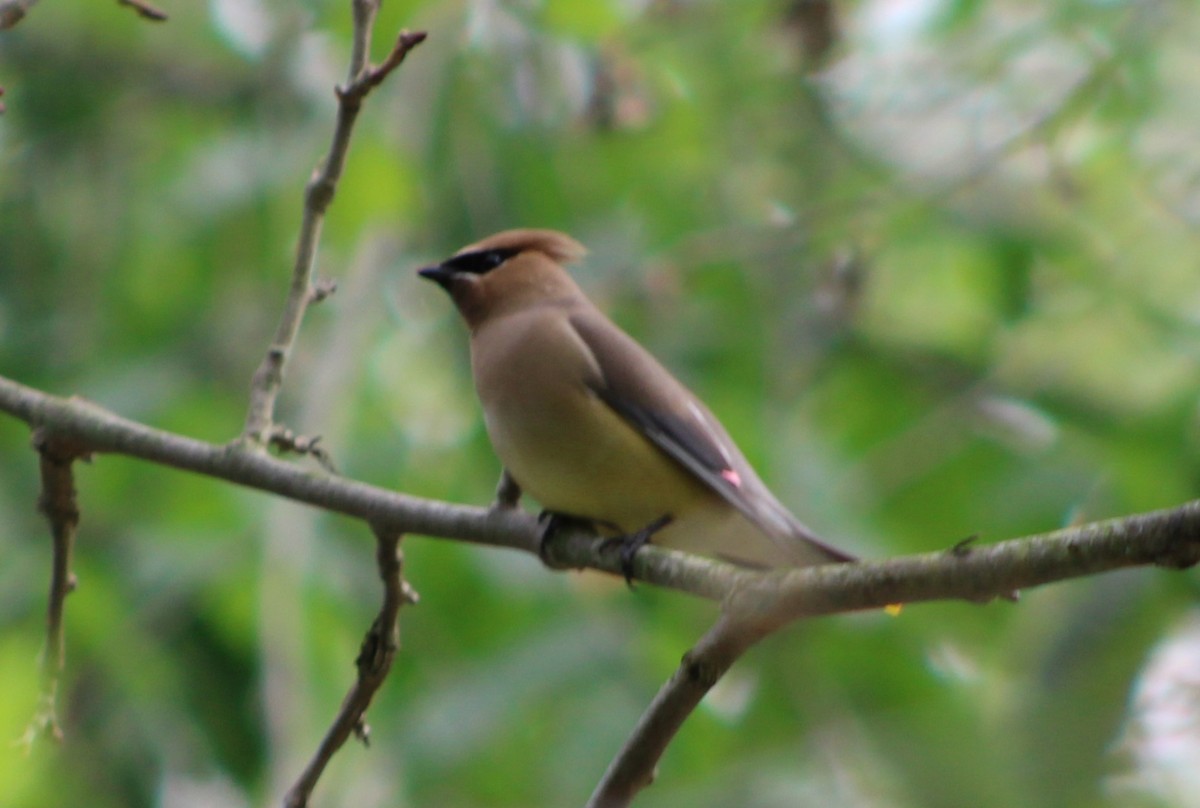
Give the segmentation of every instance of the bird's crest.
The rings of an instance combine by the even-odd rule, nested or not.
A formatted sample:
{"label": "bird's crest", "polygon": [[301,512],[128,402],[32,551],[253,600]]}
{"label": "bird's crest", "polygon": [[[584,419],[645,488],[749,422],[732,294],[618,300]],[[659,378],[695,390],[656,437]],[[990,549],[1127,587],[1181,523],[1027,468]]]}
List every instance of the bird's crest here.
{"label": "bird's crest", "polygon": [[459,251],[458,255],[497,250],[514,250],[519,252],[534,251],[540,252],[558,263],[566,264],[575,262],[583,258],[587,249],[577,241],[564,233],[547,229],[514,229],[497,233],[466,247]]}

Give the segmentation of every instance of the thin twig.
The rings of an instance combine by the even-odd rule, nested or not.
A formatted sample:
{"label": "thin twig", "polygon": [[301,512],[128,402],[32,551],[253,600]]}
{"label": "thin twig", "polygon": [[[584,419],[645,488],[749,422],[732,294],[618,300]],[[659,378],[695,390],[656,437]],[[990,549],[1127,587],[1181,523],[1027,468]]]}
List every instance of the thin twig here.
{"label": "thin twig", "polygon": [[71,568],[72,551],[80,515],[74,481],[73,464],[77,459],[87,457],[88,451],[79,444],[68,440],[54,440],[43,429],[34,431],[33,446],[38,453],[42,489],[37,506],[49,522],[52,538],[52,564],[47,611],[46,643],[42,660],[42,691],[37,711],[22,739],[24,745],[32,744],[38,736],[47,735],[57,741],[62,741],[62,730],[58,720],[57,701],[60,679],[65,666],[64,610],[66,597],[76,588],[76,580]]}
{"label": "thin twig", "polygon": [[326,212],[333,199],[344,168],[354,125],[363,100],[427,35],[422,32],[401,32],[396,44],[382,66],[372,69],[367,61],[371,31],[378,8],[378,0],[354,0],[355,25],[352,56],[346,86],[336,88],[338,111],[335,128],[327,154],[307,183],[304,194],[304,206],[289,290],[284,309],[271,345],[253,377],[248,411],[242,434],[243,439],[260,447],[269,440],[275,416],[275,403],[282,385],[287,363],[308,306],[322,296],[321,286],[313,283],[317,248]]}
{"label": "thin twig", "polygon": [[418,596],[403,579],[403,560],[400,548],[401,534],[387,529],[374,528],[377,541],[377,564],[383,584],[383,597],[380,611],[365,636],[355,663],[358,671],[357,679],[345,698],[339,711],[313,757],[286,796],[284,802],[285,808],[305,808],[315,786],[330,760],[352,734],[367,744],[370,731],[363,718],[374,696],[387,677],[399,644],[399,610],[405,604],[417,603]]}
{"label": "thin twig", "polygon": [[409,51],[422,42],[428,35],[424,32],[415,32],[401,31],[388,57],[378,66],[365,72],[352,87],[343,91],[343,95],[357,94],[361,97],[366,95],[370,90],[377,86],[395,69],[403,62]]}
{"label": "thin twig", "polygon": [[1119,61],[1109,57],[1098,61],[1066,88],[1055,101],[1024,121],[1005,137],[977,154],[966,168],[955,176],[934,187],[923,196],[927,203],[946,199],[989,175],[1006,159],[1031,142],[1043,136],[1050,138],[1059,129],[1064,127],[1072,115],[1078,113],[1080,106],[1110,81]]}
{"label": "thin twig", "polygon": [[163,22],[168,20],[168,16],[166,12],[158,8],[145,0],[117,0],[118,5],[129,7],[140,17],[147,20],[157,22]]}

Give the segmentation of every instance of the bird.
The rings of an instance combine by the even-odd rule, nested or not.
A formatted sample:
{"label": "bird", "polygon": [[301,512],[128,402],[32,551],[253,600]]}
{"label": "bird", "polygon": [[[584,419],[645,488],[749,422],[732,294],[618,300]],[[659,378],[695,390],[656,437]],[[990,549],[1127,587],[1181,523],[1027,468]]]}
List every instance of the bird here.
{"label": "bird", "polygon": [[788,511],[765,485],[714,414],[643,347],[608,318],[585,295],[565,267],[583,258],[587,250],[571,236],[549,229],[513,229],[500,232],[464,247],[443,262],[417,270],[419,275],[445,289],[469,329],[472,374],[488,435],[507,476],[550,515],[550,529],[560,520],[589,522],[599,534],[622,541],[623,570],[630,579],[633,556],[645,542],[713,557],[756,570],[855,561],[855,557],[823,541]]}

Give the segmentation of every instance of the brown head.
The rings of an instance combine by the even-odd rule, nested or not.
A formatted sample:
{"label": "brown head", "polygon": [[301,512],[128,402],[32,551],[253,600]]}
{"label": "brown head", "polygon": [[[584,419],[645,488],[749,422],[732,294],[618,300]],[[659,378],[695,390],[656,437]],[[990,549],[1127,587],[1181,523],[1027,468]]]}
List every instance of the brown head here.
{"label": "brown head", "polygon": [[419,270],[418,274],[439,284],[448,292],[471,329],[490,317],[546,302],[581,297],[582,293],[561,265],[579,260],[587,250],[573,238],[557,231],[540,229],[518,229],[499,232],[464,248],[442,263]]}

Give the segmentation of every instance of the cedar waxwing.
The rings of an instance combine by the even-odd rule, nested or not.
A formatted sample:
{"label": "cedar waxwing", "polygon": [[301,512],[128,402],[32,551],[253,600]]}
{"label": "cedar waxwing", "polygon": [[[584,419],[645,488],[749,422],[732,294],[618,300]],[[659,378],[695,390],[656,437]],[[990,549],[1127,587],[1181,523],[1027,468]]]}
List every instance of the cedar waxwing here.
{"label": "cedar waxwing", "polygon": [[591,521],[601,533],[635,538],[629,556],[653,532],[655,544],[712,555],[747,566],[801,566],[854,560],[851,556],[820,541],[771,494],[712,413],[644,349],[602,314],[584,295],[562,265],[580,259],[586,250],[570,236],[550,230],[523,229],[501,232],[463,249],[441,264],[418,271],[447,290],[469,328],[473,377],[492,445],[511,478],[549,513]]}

